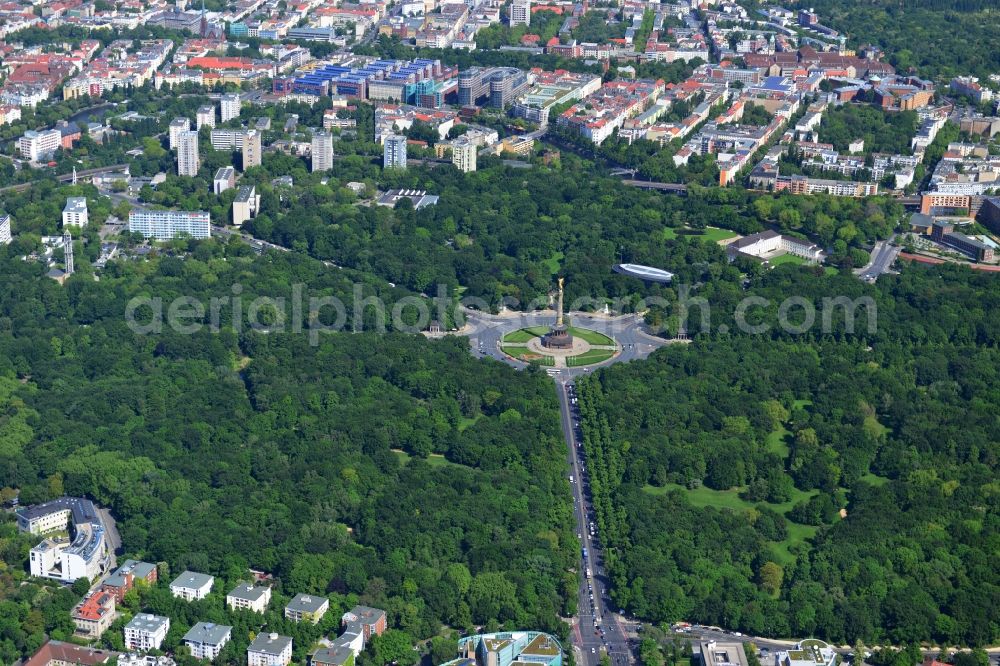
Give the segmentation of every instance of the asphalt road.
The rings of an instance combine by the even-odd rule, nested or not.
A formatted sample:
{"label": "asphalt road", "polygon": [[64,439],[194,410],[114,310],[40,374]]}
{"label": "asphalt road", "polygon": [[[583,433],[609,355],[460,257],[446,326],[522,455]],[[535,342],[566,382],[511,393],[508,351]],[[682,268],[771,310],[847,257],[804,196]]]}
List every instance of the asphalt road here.
{"label": "asphalt road", "polygon": [[859,274],[861,279],[868,282],[875,282],[879,276],[887,272],[900,252],[900,248],[890,242],[880,241],[875,244],[871,253],[871,258],[868,265],[863,268]]}
{"label": "asphalt road", "polygon": [[[576,652],[575,659],[580,666],[596,666],[605,651],[614,665],[625,666],[633,660],[627,634],[620,618],[611,605],[608,582],[596,521],[590,501],[589,483],[578,429],[579,417],[573,394],[573,383],[560,381],[555,384],[560,404],[563,434],[568,446],[570,477],[574,506],[574,516],[581,549],[580,571],[582,575],[578,598],[578,611],[572,631],[572,641]],[[581,557],[585,548],[587,557]]]}

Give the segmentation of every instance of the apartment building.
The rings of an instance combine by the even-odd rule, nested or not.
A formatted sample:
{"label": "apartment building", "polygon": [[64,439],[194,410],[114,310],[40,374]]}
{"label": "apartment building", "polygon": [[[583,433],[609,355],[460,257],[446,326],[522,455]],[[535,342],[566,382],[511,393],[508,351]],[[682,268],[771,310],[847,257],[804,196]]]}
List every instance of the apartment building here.
{"label": "apartment building", "polygon": [[357,628],[363,637],[366,644],[373,635],[381,635],[387,629],[387,616],[384,610],[363,606],[356,606],[342,615],[342,624],[346,629]]}
{"label": "apartment building", "polygon": [[217,129],[212,129],[210,133],[210,141],[213,149],[218,151],[229,150],[238,150],[242,151],[247,131],[242,129],[234,129],[221,128]]}
{"label": "apartment building", "polygon": [[189,650],[192,658],[212,660],[218,657],[224,646],[229,642],[232,630],[231,626],[202,622],[197,622],[185,635],[182,640]]}
{"label": "apartment building", "polygon": [[199,108],[196,113],[196,128],[199,130],[205,126],[212,128],[216,127],[215,114],[215,107],[206,105]]}
{"label": "apartment building", "polygon": [[262,161],[262,134],[256,130],[249,130],[244,137],[242,151],[242,164],[244,172],[248,168],[261,165]]}
{"label": "apartment building", "polygon": [[131,621],[124,627],[124,637],[125,647],[130,650],[144,652],[155,649],[159,649],[169,630],[170,621],[168,617],[140,613],[133,617]]}
{"label": "apartment building", "polygon": [[218,169],[213,179],[213,191],[215,195],[219,195],[226,190],[235,187],[235,169],[230,166]]}
{"label": "apartment building", "polygon": [[400,168],[405,169],[407,166],[407,140],[405,135],[393,135],[385,136],[383,150],[383,168]]}
{"label": "apartment building", "polygon": [[222,124],[232,119],[239,117],[240,113],[241,100],[240,96],[237,92],[236,94],[226,94],[222,96],[220,104],[220,117]]}
{"label": "apartment building", "polygon": [[60,131],[55,129],[40,131],[28,130],[18,141],[18,150],[25,159],[35,162],[50,158],[62,145],[62,136]]}
{"label": "apartment building", "polygon": [[[259,613],[263,613],[266,609],[271,599],[271,589],[267,586],[256,586],[246,583],[240,583],[227,595],[226,602],[229,607],[235,610],[247,610]],[[241,188],[249,190],[250,188]]]}
{"label": "apartment building", "polygon": [[199,134],[195,131],[187,131],[179,134],[177,144],[177,172],[179,176],[187,176],[192,177],[197,176],[200,166],[198,138],[199,140]]}
{"label": "apartment building", "polygon": [[33,655],[23,663],[23,666],[100,666],[109,662],[117,653],[55,640],[49,640]]}
{"label": "apartment building", "polygon": [[0,215],[0,245],[5,245],[11,243],[12,239],[10,216],[8,215]]}
{"label": "apartment building", "polygon": [[168,132],[169,136],[169,148],[173,150],[177,149],[180,134],[184,132],[190,131],[191,127],[190,118],[176,118],[170,123]]}
{"label": "apartment building", "polygon": [[116,571],[106,578],[100,589],[111,593],[115,595],[117,603],[122,603],[127,592],[135,587],[137,582],[142,581],[148,584],[155,584],[158,579],[158,571],[154,564],[128,559]]}
{"label": "apartment building", "polygon": [[529,26],[531,17],[531,0],[512,0],[510,11],[510,24],[512,27],[522,25]]}
{"label": "apartment building", "polygon": [[64,208],[62,212],[62,222],[63,226],[72,226],[83,227],[88,224],[88,212],[87,199],[84,197],[68,197]]}
{"label": "apartment building", "polygon": [[[175,579],[170,585],[170,590],[173,596],[190,601],[207,597],[215,581],[213,576],[187,570]],[[130,232],[132,224],[132,218],[130,214]],[[155,212],[174,212],[172,211],[151,211]],[[208,213],[204,213],[207,223]]]}
{"label": "apartment building", "polygon": [[296,622],[311,622],[314,624],[318,623],[329,609],[329,600],[325,597],[321,597],[299,593],[286,606],[284,612],[286,618]]}
{"label": "apartment building", "polygon": [[90,594],[80,601],[72,610],[71,616],[75,626],[77,635],[90,639],[96,639],[101,637],[114,621],[116,604],[114,595],[108,592],[97,591]]}
{"label": "apartment building", "polygon": [[332,135],[326,132],[315,132],[312,138],[311,167],[312,172],[332,170],[334,153],[333,148],[333,139]]}
{"label": "apartment building", "polygon": [[[257,194],[254,186],[242,186],[233,201],[232,210],[232,218],[234,226],[239,226],[256,216],[259,210],[261,197]],[[268,589],[268,595],[270,595],[269,587]]]}
{"label": "apartment building", "polygon": [[276,633],[259,633],[247,649],[247,666],[286,666],[291,662],[292,654],[292,638],[285,636],[281,636]]}
{"label": "apartment building", "polygon": [[476,162],[477,158],[477,146],[471,142],[465,141],[456,141],[453,145],[452,162],[459,170],[466,173],[476,171],[477,166]]}

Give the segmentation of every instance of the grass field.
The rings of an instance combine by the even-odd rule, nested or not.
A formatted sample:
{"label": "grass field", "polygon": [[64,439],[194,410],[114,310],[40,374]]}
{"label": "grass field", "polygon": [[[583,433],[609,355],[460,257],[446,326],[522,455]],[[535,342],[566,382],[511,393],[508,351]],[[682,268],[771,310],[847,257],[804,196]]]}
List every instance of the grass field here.
{"label": "grass field", "polygon": [[[464,465],[448,461],[443,455],[431,453],[425,460],[429,465],[437,467],[449,466],[460,467],[467,467]],[[392,451],[397,457],[402,465],[407,465],[413,459],[411,455],[404,451],[399,449],[392,449]]]}
{"label": "grass field", "polygon": [[[503,343],[517,345],[529,342],[533,338],[541,336],[548,333],[550,329],[546,326],[538,326],[534,327],[524,328],[506,334],[503,338]],[[596,331],[570,326],[569,331],[571,335],[578,337],[593,345],[601,345],[612,346],[615,344],[614,340],[607,336]]]}
{"label": "grass field", "polygon": [[614,355],[614,351],[610,350],[591,350],[577,356],[569,357],[566,359],[568,367],[575,367],[594,364],[602,362],[610,358]]}
{"label": "grass field", "polygon": [[891,479],[877,475],[873,473],[869,473],[861,477],[861,480],[873,486],[882,486],[889,482]]}
{"label": "grass field", "polygon": [[503,336],[502,343],[522,344],[525,343],[538,336],[538,335],[527,329],[518,329]]}
{"label": "grass field", "polygon": [[554,358],[547,356],[536,357],[535,352],[530,351],[526,346],[510,345],[505,345],[503,351],[507,354],[523,361],[536,364],[542,366],[550,366],[554,365]]}
{"label": "grass field", "polygon": [[712,242],[716,242],[739,236],[736,232],[715,227],[707,227],[703,230],[696,230],[688,228],[684,228],[679,231],[676,229],[667,227],[662,230],[662,237],[666,240],[672,240],[681,235],[698,238]]}
{"label": "grass field", "polygon": [[713,227],[706,227],[705,231],[702,235],[703,238],[710,241],[715,242],[732,238],[733,238],[739,235],[737,233],[729,230]]}
{"label": "grass field", "polygon": [[559,270],[561,266],[561,262],[565,255],[562,251],[557,251],[548,259],[544,262],[552,275],[555,275]]}
{"label": "grass field", "polygon": [[571,335],[578,337],[593,345],[611,346],[615,345],[614,340],[603,334],[593,330],[574,327],[570,325],[569,330]]}
{"label": "grass field", "polygon": [[804,265],[808,263],[804,258],[788,253],[784,254],[769,260],[770,265],[774,266],[786,264]]}

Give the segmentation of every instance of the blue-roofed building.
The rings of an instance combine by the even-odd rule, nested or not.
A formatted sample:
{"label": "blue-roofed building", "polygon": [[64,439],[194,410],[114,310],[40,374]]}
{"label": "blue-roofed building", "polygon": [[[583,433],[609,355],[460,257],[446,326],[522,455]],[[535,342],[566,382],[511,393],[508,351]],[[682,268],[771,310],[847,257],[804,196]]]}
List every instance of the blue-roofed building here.
{"label": "blue-roofed building", "polygon": [[761,92],[770,92],[789,93],[795,91],[795,84],[790,78],[779,76],[769,76],[759,83],[749,87],[751,93],[756,91]]}

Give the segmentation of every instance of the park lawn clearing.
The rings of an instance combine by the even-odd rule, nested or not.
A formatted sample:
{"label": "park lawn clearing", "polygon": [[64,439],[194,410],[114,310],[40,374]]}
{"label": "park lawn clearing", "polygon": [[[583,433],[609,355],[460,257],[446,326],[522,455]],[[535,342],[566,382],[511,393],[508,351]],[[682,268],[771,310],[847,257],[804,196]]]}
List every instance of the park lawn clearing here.
{"label": "park lawn clearing", "polygon": [[890,479],[870,472],[860,477],[860,480],[865,482],[872,486],[879,487],[888,483],[892,480]]}
{"label": "park lawn clearing", "polygon": [[568,357],[566,361],[568,367],[575,367],[600,363],[609,359],[616,353],[612,350],[593,349],[576,356]]}
{"label": "park lawn clearing", "polygon": [[[424,460],[431,466],[436,467],[452,466],[461,467],[467,467],[467,466],[449,461],[442,454],[432,453]],[[405,451],[400,449],[392,449],[392,453],[399,459],[401,465],[406,466],[415,458]]]}
{"label": "park lawn clearing", "polygon": [[703,229],[693,229],[689,227],[684,227],[679,230],[675,228],[667,227],[661,231],[663,240],[673,240],[677,238],[681,235],[692,238],[697,238],[712,242],[717,242],[737,237],[739,234],[733,231],[716,227],[706,227]]}
{"label": "park lawn clearing", "polygon": [[565,254],[561,251],[557,251],[548,259],[544,261],[551,274],[554,275],[559,272],[561,266],[561,262],[564,258]]}
{"label": "park lawn clearing", "polygon": [[701,237],[712,242],[717,242],[737,237],[739,234],[730,230],[713,227],[706,227]]}
{"label": "park lawn clearing", "polygon": [[568,330],[571,335],[582,339],[591,345],[610,346],[615,346],[614,340],[603,334],[593,330],[574,327],[570,326]]}
{"label": "park lawn clearing", "polygon": [[787,524],[788,535],[787,539],[781,542],[772,542],[774,546],[772,550],[777,559],[777,563],[786,566],[795,561],[796,555],[791,552],[791,548],[797,544],[804,543],[814,537],[818,529],[816,526],[803,525],[789,521]]}

